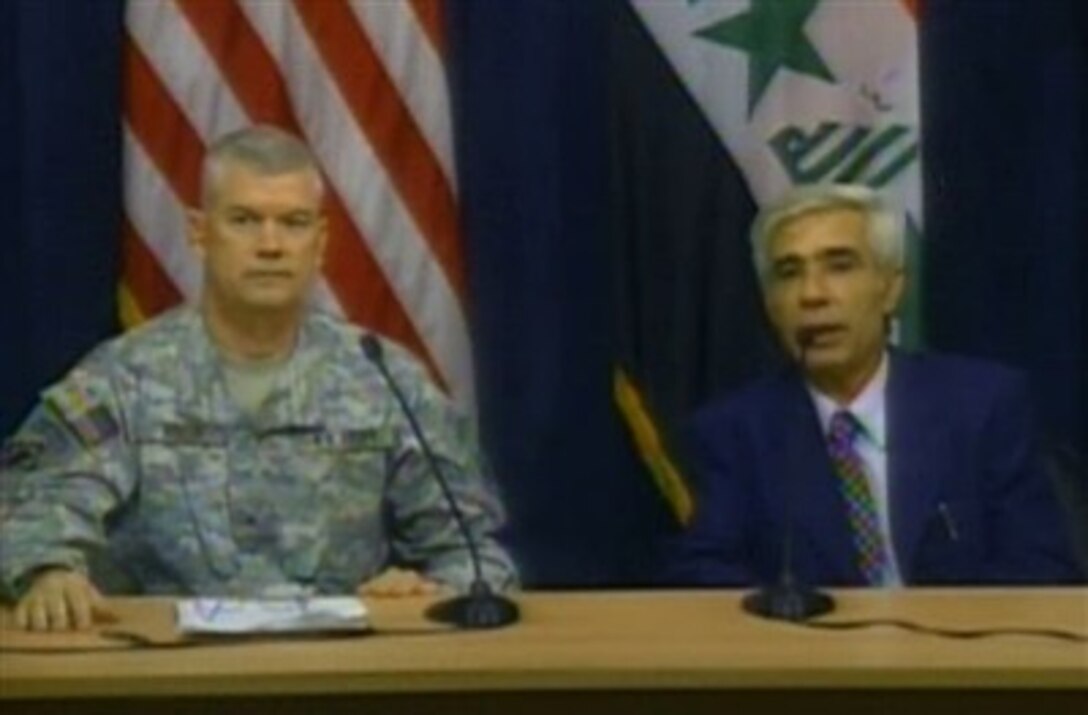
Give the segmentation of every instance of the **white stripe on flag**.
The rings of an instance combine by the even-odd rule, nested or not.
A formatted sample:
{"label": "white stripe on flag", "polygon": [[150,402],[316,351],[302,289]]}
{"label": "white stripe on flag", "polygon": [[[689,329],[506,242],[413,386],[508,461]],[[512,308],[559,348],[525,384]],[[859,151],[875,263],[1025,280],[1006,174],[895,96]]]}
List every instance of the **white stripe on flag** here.
{"label": "white stripe on flag", "polygon": [[[917,24],[900,1],[858,2],[851,0],[822,0],[804,25],[804,32],[835,77],[834,83],[786,68],[779,68],[750,117],[748,101],[749,55],[741,49],[719,45],[696,36],[697,31],[722,20],[739,16],[752,8],[746,0],[708,0],[693,5],[645,0],[631,0],[633,6],[744,174],[760,204],[780,194],[794,182],[780,158],[771,150],[769,140],[788,125],[812,132],[823,122],[841,124],[844,132],[854,127],[886,128],[896,123],[910,128],[909,141],[919,141]],[[920,216],[920,169],[917,160],[884,190],[915,217]]]}
{"label": "white stripe on flag", "polygon": [[126,122],[123,128],[124,194],[125,211],[132,225],[162,268],[173,281],[179,292],[190,298],[197,295],[201,279],[201,269],[186,240],[185,215],[180,201],[148,156]]}
{"label": "white stripe on flag", "polygon": [[131,35],[147,58],[183,113],[206,144],[224,133],[248,125],[251,121],[221,77],[219,68],[174,2],[131,2],[128,9],[127,25]]}
{"label": "white stripe on flag", "polygon": [[[209,54],[186,18],[173,2],[134,2],[129,4],[126,23],[130,34],[205,145],[224,133],[249,125],[252,121],[222,76],[217,64]],[[145,204],[139,208],[155,206],[173,218],[164,237],[180,236],[184,246],[184,205],[171,190],[167,197],[158,193],[160,204]],[[191,272],[200,273],[194,259],[184,275],[177,275],[164,263],[163,268],[188,300],[194,300],[199,283],[192,280]],[[326,279],[322,277],[316,282],[313,300],[317,306],[341,315],[342,310]],[[140,232],[146,242],[163,244],[171,240]],[[126,184],[142,182],[146,177],[135,177],[126,171]],[[164,179],[156,172],[155,181],[165,186]],[[179,215],[183,219],[181,224],[173,225]],[[160,245],[160,250],[170,250],[164,245]],[[140,193],[139,185],[132,190]],[[148,197],[140,201],[153,201]]]}
{"label": "white stripe on flag", "polygon": [[301,126],[337,191],[344,197],[347,210],[363,236],[456,398],[461,405],[473,406],[471,351],[460,301],[434,255],[369,144],[323,64],[308,33],[294,9],[257,0],[245,0],[240,4],[255,30],[283,71]]}
{"label": "white stripe on flag", "polygon": [[448,184],[452,187],[456,187],[448,91],[443,63],[420,25],[416,14],[408,2],[377,3],[370,0],[352,0],[351,7],[414,118],[424,137],[439,161]]}

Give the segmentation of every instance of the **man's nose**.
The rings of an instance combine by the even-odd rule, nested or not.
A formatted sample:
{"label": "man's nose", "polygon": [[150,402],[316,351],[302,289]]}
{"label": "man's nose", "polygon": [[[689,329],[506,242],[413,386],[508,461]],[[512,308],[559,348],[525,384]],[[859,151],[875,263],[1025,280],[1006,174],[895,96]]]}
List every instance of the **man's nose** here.
{"label": "man's nose", "polygon": [[260,254],[278,254],[282,252],[283,248],[283,241],[282,232],[280,228],[274,220],[268,219],[261,223],[257,238],[257,249]]}
{"label": "man's nose", "polygon": [[807,270],[802,275],[801,280],[799,297],[802,304],[806,306],[821,305],[827,301],[828,295],[826,279],[822,271],[816,270]]}

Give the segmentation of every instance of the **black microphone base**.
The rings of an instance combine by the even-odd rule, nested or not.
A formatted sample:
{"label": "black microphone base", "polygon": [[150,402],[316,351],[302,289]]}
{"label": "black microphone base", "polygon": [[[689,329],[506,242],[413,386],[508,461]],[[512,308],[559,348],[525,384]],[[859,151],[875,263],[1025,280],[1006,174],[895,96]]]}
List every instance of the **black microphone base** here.
{"label": "black microphone base", "polygon": [[830,596],[821,592],[792,584],[777,584],[747,595],[742,602],[743,609],[748,613],[772,620],[803,621],[829,612],[834,609],[834,601]]}
{"label": "black microphone base", "polygon": [[474,592],[439,602],[429,607],[426,612],[427,617],[434,621],[451,625],[464,629],[490,629],[503,627],[519,621],[520,612],[516,603],[510,599],[491,592]]}

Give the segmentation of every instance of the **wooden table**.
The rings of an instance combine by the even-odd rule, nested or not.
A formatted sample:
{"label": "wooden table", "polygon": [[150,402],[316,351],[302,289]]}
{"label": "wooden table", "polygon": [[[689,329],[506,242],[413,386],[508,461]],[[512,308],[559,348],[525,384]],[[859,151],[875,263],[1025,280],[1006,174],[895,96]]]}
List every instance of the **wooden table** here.
{"label": "wooden table", "polygon": [[[829,706],[841,712],[959,712],[1088,712],[1088,644],[1018,634],[963,641],[885,627],[846,631],[820,630],[759,620],[741,612],[739,592],[642,592],[522,593],[523,621],[511,628],[487,632],[452,632],[426,622],[421,615],[427,601],[416,599],[371,601],[374,634],[352,639],[232,643],[156,649],[127,649],[93,634],[33,634],[0,630],[0,696],[4,712],[154,713],[259,712],[363,712],[361,705],[388,708],[390,712],[719,712],[731,704],[762,708]],[[837,591],[838,610],[823,620],[906,619],[937,627],[1062,629],[1088,635],[1088,589]],[[139,632],[161,644],[177,643],[169,600],[121,599],[114,601],[121,620],[111,628]],[[90,653],[57,652],[81,648],[104,648]]]}

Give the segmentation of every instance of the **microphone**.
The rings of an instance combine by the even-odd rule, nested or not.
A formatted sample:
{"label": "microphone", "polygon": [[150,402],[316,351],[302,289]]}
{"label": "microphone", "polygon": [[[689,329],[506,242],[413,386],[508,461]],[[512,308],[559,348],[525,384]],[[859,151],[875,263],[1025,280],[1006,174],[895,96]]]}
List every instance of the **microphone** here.
{"label": "microphone", "polygon": [[361,348],[369,362],[376,367],[397,403],[420,447],[429,470],[438,484],[455,522],[468,549],[473,571],[473,580],[467,594],[444,600],[428,608],[426,615],[433,620],[466,629],[486,629],[503,627],[519,620],[519,608],[513,601],[494,592],[484,578],[477,544],[468,527],[461,509],[415,416],[402,391],[385,364],[382,345],[374,335],[367,333],[360,340]]}
{"label": "microphone", "polygon": [[[786,503],[780,572],[778,582],[748,595],[742,600],[742,606],[746,612],[763,618],[796,622],[803,621],[833,611],[834,601],[830,596],[797,581],[793,567],[794,528],[795,476],[788,473],[784,482],[786,489]],[[820,328],[803,328],[797,331],[796,337],[799,348],[798,366],[803,378],[807,367],[807,352],[820,332]],[[796,464],[791,464],[790,472],[796,471]]]}

